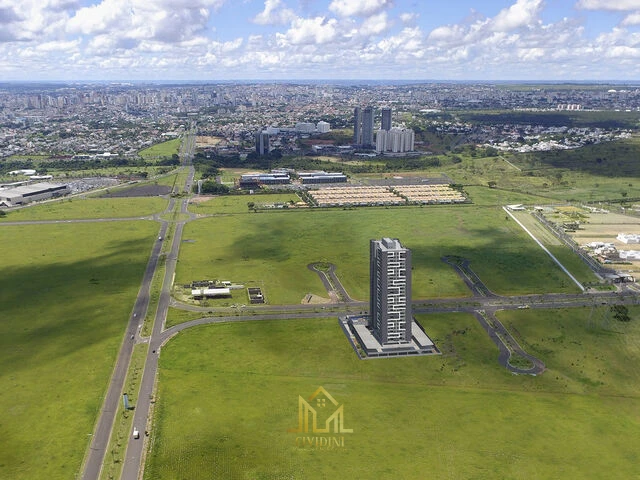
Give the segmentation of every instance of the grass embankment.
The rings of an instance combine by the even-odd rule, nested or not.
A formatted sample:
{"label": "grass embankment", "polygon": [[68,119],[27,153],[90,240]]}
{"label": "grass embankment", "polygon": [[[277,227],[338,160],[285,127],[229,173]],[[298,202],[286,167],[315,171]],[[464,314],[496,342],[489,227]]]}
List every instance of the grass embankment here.
{"label": "grass embankment", "polygon": [[[144,476],[149,479],[180,478],[357,478],[382,477],[410,478],[423,470],[438,478],[609,478],[614,469],[618,478],[631,478],[636,473],[640,437],[639,378],[633,367],[640,359],[638,325],[623,326],[624,333],[587,333],[581,310],[531,312],[509,312],[508,326],[516,324],[524,339],[529,338],[529,327],[546,338],[546,324],[537,327],[539,320],[557,318],[551,332],[568,323],[563,343],[554,344],[553,354],[564,360],[557,363],[543,355],[551,370],[539,377],[513,376],[497,364],[498,351],[472,316],[463,314],[420,316],[421,323],[443,351],[443,356],[359,361],[335,320],[295,320],[206,326],[183,332],[163,348],[152,446]],[[296,447],[296,436],[307,435],[287,432],[298,425],[298,395],[307,398],[321,385],[344,407],[344,426],[354,431],[344,434],[344,447],[331,450]],[[619,386],[609,388],[579,379],[582,375],[604,377],[597,370],[605,370],[608,381]],[[613,354],[622,343],[628,344],[622,356]],[[589,373],[584,372],[588,357]]]}
{"label": "grass embankment", "polygon": [[118,222],[116,228],[112,223],[0,226],[0,242],[4,245],[2,261],[3,274],[0,280],[0,303],[2,310],[0,325],[0,408],[2,412],[0,446],[0,477],[15,479],[70,479],[77,475],[100,409],[112,370],[149,256],[149,251],[158,227],[150,222]]}

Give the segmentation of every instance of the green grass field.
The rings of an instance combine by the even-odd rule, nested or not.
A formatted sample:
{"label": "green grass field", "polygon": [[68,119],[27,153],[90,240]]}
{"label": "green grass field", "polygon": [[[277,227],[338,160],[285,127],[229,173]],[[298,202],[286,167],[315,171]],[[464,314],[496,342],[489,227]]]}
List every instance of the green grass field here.
{"label": "green grass field", "polygon": [[59,201],[40,204],[8,212],[5,217],[0,218],[0,222],[40,220],[60,220],[106,218],[127,218],[144,216],[162,212],[166,208],[167,200],[162,198],[154,197],[107,198],[81,198],[63,199]]}
{"label": "green grass field", "polygon": [[[398,237],[413,253],[413,297],[421,298],[466,296],[470,293],[454,271],[439,259],[445,255],[458,255],[470,259],[472,267],[495,293],[508,294],[547,292],[576,292],[577,288],[513,220],[505,220],[506,214],[498,207],[455,206],[451,207],[364,208],[353,210],[318,210],[229,215],[197,220],[185,226],[175,283],[184,284],[199,279],[223,279],[235,282],[256,284],[262,287],[270,304],[299,303],[308,292],[326,297],[326,292],[316,274],[306,269],[309,263],[321,261],[337,264],[337,273],[352,298],[366,300],[368,296],[369,254],[369,239],[387,236]],[[577,274],[592,279],[587,267],[576,262]]]}
{"label": "green grass field", "polygon": [[212,214],[249,213],[248,203],[253,203],[257,206],[276,203],[287,203],[291,201],[297,202],[301,199],[295,194],[262,194],[258,195],[240,195],[222,196],[213,198],[204,202],[191,202],[189,205],[189,211],[198,214]]}
{"label": "green grass field", "polygon": [[138,152],[139,155],[147,160],[151,160],[157,158],[170,157],[174,154],[178,154],[181,142],[180,138],[174,139],[159,143],[148,148],[142,150]]}
{"label": "green grass field", "polygon": [[[334,319],[294,320],[208,326],[186,331],[165,346],[160,357],[161,369],[152,445],[145,472],[145,479],[202,478],[254,479],[297,478],[414,478],[418,477],[495,479],[500,478],[550,479],[565,478],[633,478],[637,473],[640,422],[637,374],[626,376],[639,359],[637,349],[633,356],[600,356],[599,367],[611,370],[630,363],[616,379],[629,382],[624,396],[592,388],[577,389],[565,379],[579,376],[582,366],[563,361],[540,377],[513,376],[497,365],[497,350],[472,317],[465,314],[420,316],[421,322],[445,354],[441,356],[363,361],[358,360]],[[307,398],[321,385],[344,407],[345,427],[354,431],[344,434],[344,447],[330,450],[297,447],[296,434],[286,431],[297,426],[297,396]],[[582,357],[585,347],[605,348],[611,354],[621,341],[603,334],[596,345],[566,341],[562,346],[564,358]],[[531,313],[523,323],[528,325],[545,316],[555,318],[555,312]],[[637,326],[624,333],[630,343],[639,342]],[[582,317],[568,312],[561,318],[575,323]],[[571,330],[581,337],[580,325]]]}
{"label": "green grass field", "polygon": [[89,442],[128,320],[159,225],[149,221],[81,224],[0,226],[0,238],[3,248],[0,288],[0,409],[0,479],[62,479],[76,478]]}

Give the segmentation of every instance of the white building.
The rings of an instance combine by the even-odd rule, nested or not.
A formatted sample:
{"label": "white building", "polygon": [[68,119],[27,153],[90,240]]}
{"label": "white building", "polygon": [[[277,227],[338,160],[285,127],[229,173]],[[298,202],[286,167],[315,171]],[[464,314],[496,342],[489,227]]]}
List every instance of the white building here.
{"label": "white building", "polygon": [[636,234],[631,234],[619,233],[616,238],[623,243],[628,244],[636,244],[640,243],[640,235]]}
{"label": "white building", "polygon": [[0,206],[5,206],[9,207],[26,204],[32,202],[60,196],[70,193],[68,185],[47,183],[34,183],[36,184],[25,185],[14,188],[0,190]]}
{"label": "white building", "polygon": [[316,127],[318,132],[321,133],[326,133],[330,131],[330,125],[329,123],[324,121],[319,121],[321,122],[318,122]]}
{"label": "white building", "polygon": [[385,130],[381,129],[376,132],[376,152],[381,153],[387,152],[400,153],[414,151],[415,135],[414,131],[410,129],[394,127],[389,130]]}

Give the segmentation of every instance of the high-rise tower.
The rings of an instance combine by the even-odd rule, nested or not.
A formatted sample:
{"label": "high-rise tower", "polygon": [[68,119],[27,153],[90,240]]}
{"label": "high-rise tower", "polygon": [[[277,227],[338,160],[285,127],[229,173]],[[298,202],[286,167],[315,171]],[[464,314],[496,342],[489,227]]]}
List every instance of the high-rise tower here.
{"label": "high-rise tower", "polygon": [[391,108],[383,108],[382,110],[381,129],[384,130],[388,131],[391,129],[392,121],[392,112]]}
{"label": "high-rise tower", "polygon": [[360,107],[355,107],[354,112],[354,134],[353,143],[359,146],[362,142],[362,112]]}
{"label": "high-rise tower", "polygon": [[255,134],[255,143],[256,153],[261,156],[269,153],[270,149],[269,140],[269,134],[265,131],[260,131]]}
{"label": "high-rise tower", "polygon": [[370,240],[370,328],[382,346],[411,342],[412,337],[411,279],[411,251],[403,247],[398,239],[382,238],[382,240]]}
{"label": "high-rise tower", "polygon": [[362,140],[361,144],[364,146],[369,146],[369,147],[374,145],[374,111],[373,107],[369,106],[364,109],[362,117]]}

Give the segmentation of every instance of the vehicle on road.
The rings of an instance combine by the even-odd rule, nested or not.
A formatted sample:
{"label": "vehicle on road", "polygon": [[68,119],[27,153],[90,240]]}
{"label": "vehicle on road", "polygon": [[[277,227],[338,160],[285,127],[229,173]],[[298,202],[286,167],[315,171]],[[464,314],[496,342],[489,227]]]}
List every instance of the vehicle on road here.
{"label": "vehicle on road", "polygon": [[133,438],[135,439],[139,439],[139,432],[137,428],[135,427],[134,426],[133,433]]}

